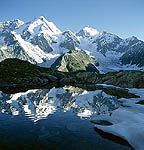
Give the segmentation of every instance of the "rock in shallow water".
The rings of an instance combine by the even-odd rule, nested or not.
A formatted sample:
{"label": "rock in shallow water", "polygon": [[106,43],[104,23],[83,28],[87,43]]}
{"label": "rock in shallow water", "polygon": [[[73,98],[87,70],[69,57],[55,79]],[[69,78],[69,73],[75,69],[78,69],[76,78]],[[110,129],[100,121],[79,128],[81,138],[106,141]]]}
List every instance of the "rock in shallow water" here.
{"label": "rock in shallow water", "polygon": [[140,100],[142,101],[139,101],[135,104],[139,104],[144,105],[144,100]]}
{"label": "rock in shallow water", "polygon": [[109,126],[114,125],[112,123],[106,120],[91,120],[91,122],[98,125]]}
{"label": "rock in shallow water", "polygon": [[129,142],[122,138],[113,134],[105,132],[100,129],[99,129],[96,127],[94,127],[94,130],[102,137],[109,140],[117,143],[123,145],[130,147],[132,150],[136,150],[129,144]]}

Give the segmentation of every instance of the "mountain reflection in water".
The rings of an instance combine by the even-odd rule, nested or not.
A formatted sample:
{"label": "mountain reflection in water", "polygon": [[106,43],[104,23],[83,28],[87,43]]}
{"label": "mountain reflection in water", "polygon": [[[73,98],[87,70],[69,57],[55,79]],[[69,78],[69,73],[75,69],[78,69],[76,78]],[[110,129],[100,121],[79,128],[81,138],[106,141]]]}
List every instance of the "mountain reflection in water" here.
{"label": "mountain reflection in water", "polygon": [[66,86],[62,88],[43,89],[29,90],[27,92],[12,94],[7,94],[0,91],[0,111],[2,112],[0,115],[0,150],[49,150],[53,149],[60,150],[73,150],[71,149],[80,150],[80,149],[87,150],[103,150],[107,149],[114,150],[130,150],[130,148],[109,141],[100,137],[94,130],[94,125],[88,120],[95,116],[102,114],[106,114],[111,115],[113,111],[120,107],[120,104],[117,97],[109,95],[105,93],[101,90],[91,91],[87,91],[80,88],[70,86]]}
{"label": "mountain reflection in water", "polygon": [[1,102],[1,106],[0,108],[1,112],[4,112],[8,114],[15,115],[25,115],[29,117],[35,121],[45,118],[49,115],[54,113],[59,109],[65,112],[70,110],[75,113],[80,117],[89,117],[93,114],[111,113],[111,112],[119,107],[119,103],[116,97],[105,94],[104,92],[100,90],[94,91],[87,91],[79,88],[71,87],[67,87],[67,86],[63,88],[41,89],[33,90],[27,90],[29,91],[23,93],[9,94],[1,93],[1,97],[0,98]]}

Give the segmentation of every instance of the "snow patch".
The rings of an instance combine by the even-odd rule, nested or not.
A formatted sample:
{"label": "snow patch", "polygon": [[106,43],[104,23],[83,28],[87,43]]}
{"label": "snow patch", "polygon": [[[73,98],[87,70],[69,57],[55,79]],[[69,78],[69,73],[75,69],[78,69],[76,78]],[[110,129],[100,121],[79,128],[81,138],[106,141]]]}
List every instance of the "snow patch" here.
{"label": "snow patch", "polygon": [[135,104],[136,102],[141,100],[144,99],[144,89],[129,89],[130,92],[136,94],[140,96],[140,98],[136,98],[130,99],[121,98],[120,101],[124,104],[122,105],[126,107],[120,107],[112,112],[111,116],[107,115],[109,114],[104,115],[100,115],[95,118],[92,119],[95,120],[106,120],[112,123],[114,125],[109,126],[97,125],[94,125],[105,132],[111,133],[122,138],[126,140],[137,150],[143,150],[144,148],[144,143],[143,145],[144,137],[144,130],[143,126],[144,122],[144,114],[143,109],[144,111],[144,105],[141,105]]}

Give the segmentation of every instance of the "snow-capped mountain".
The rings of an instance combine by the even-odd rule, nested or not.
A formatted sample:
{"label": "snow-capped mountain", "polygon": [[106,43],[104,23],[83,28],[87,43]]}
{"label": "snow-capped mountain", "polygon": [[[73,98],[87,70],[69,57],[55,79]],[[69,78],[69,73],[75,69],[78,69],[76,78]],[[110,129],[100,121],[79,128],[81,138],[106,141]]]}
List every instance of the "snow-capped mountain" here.
{"label": "snow-capped mountain", "polygon": [[23,38],[24,39],[29,39],[36,35],[40,35],[41,33],[51,35],[56,34],[60,34],[61,32],[52,22],[48,22],[43,16],[39,16],[41,17],[36,18],[30,22],[28,22],[24,24],[21,26],[20,27],[20,28],[16,30],[16,33],[21,34],[21,35]]}
{"label": "snow-capped mountain", "polygon": [[52,47],[51,47],[53,40],[53,35],[61,34],[61,32],[52,22],[48,22],[43,16],[39,16],[41,17],[36,18],[32,21],[22,25],[20,28],[15,31],[17,35],[18,33],[22,38],[25,41],[29,42],[35,46],[37,46],[44,51],[49,52],[53,51]]}
{"label": "snow-capped mountain", "polygon": [[70,31],[66,31],[62,33],[63,39],[60,44],[60,47],[63,48],[70,50],[74,50],[78,48],[80,43],[78,38],[75,34]]}
{"label": "snow-capped mountain", "polygon": [[[98,63],[100,64],[99,69],[105,71],[124,69],[137,69],[144,66],[143,58],[144,54],[144,42],[136,38],[137,37],[132,37],[127,39],[123,39],[116,35],[111,33],[105,32],[100,32],[93,28],[88,26],[83,28],[79,32],[75,34],[70,31],[60,31],[53,23],[48,21],[42,16],[41,16],[31,21],[25,23],[17,19],[16,20],[0,23],[0,61],[1,61],[7,58],[17,58],[31,62],[37,64],[41,66],[50,67],[55,61],[59,57],[63,54],[71,50],[84,50],[90,55],[95,58]],[[129,65],[129,68],[125,67]]]}
{"label": "snow-capped mountain", "polygon": [[0,51],[1,55],[0,56],[0,60],[4,60],[6,58],[17,58],[31,62],[31,63],[40,64],[46,61],[48,61],[55,57],[59,56],[59,52],[55,52],[51,54],[48,54],[49,52],[54,51],[51,46],[54,41],[56,37],[54,35],[60,34],[61,32],[52,22],[48,22],[45,18],[41,16],[28,23],[21,23],[23,22],[18,20],[19,24],[15,27],[15,31],[14,29],[9,27],[14,26],[16,25],[15,21],[11,21],[7,23],[1,23],[0,30]]}
{"label": "snow-capped mountain", "polygon": [[82,29],[77,33],[76,32],[76,36],[83,38],[90,38],[98,34],[100,34],[98,33],[100,32],[95,29],[91,27],[87,26]]}

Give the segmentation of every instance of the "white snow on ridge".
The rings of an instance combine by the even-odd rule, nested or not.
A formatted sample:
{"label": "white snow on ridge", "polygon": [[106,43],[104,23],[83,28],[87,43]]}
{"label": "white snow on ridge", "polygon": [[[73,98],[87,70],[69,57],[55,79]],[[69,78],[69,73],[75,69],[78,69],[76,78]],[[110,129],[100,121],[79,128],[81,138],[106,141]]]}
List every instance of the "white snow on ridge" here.
{"label": "white snow on ridge", "polygon": [[83,31],[87,34],[85,35],[89,34],[90,36],[94,36],[98,34],[100,34],[98,33],[100,32],[95,29],[91,27],[87,26],[83,28]]}
{"label": "white snow on ridge", "polygon": [[[12,33],[16,38],[21,45],[30,57],[34,59],[37,63],[37,65],[41,66],[42,67],[50,67],[54,62],[56,59],[57,58],[60,56],[59,51],[54,50],[53,52],[49,53],[45,52],[42,50],[37,46],[32,45],[31,43],[26,41],[23,39],[22,39],[20,35],[15,33],[16,32],[12,32]],[[44,61],[45,59],[45,63]]]}
{"label": "white snow on ridge", "polygon": [[99,31],[91,27],[87,26],[82,29],[77,33],[76,32],[76,36],[80,39],[83,39],[84,38],[88,40],[95,36],[99,34]]}
{"label": "white snow on ridge", "polygon": [[[39,31],[43,32],[46,32],[50,35],[56,34],[60,34],[61,32],[52,22],[48,22],[43,16],[41,16],[37,18],[28,26],[28,31],[33,34],[34,32],[35,34],[34,30],[35,31],[41,32]],[[42,28],[43,26],[43,30]]]}
{"label": "white snow on ridge", "polygon": [[26,30],[27,31],[30,33],[31,33],[32,38],[33,37],[38,34],[42,33],[50,35],[50,36],[58,34],[61,34],[61,32],[52,22],[48,22],[43,16],[41,16],[35,19],[31,22],[26,23],[18,29],[16,31],[17,34],[21,34],[22,36],[22,32]]}
{"label": "white snow on ridge", "polygon": [[96,35],[94,40],[98,38],[100,38],[104,37],[106,43],[112,43],[117,36],[111,33],[103,32],[101,33],[100,33],[98,37]]}
{"label": "white snow on ridge", "polygon": [[23,40],[20,35],[19,35],[14,32],[12,32],[13,34],[24,49],[28,54],[28,55],[34,59],[34,61],[35,59],[37,63],[42,63],[43,61],[43,59],[42,59],[45,55],[45,54],[38,46],[34,46],[30,43]]}

